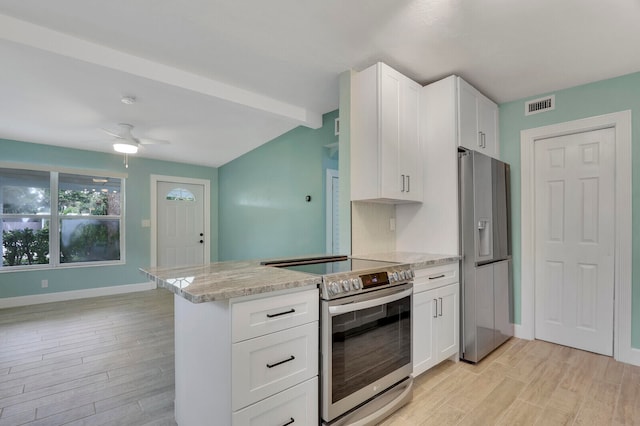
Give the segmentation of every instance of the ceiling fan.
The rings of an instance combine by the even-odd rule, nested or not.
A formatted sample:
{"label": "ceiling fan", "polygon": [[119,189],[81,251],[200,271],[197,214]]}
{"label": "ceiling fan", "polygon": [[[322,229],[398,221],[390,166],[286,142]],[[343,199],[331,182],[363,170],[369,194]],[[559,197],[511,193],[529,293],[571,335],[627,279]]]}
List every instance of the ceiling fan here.
{"label": "ceiling fan", "polygon": [[119,123],[117,132],[102,128],[100,129],[107,134],[115,139],[113,145],[115,151],[126,154],[136,154],[141,145],[162,144],[169,144],[170,142],[166,140],[152,139],[147,138],[141,139],[134,136],[132,132],[134,128],[133,125],[125,123]]}
{"label": "ceiling fan", "polygon": [[127,123],[118,123],[118,131],[113,131],[103,128],[100,129],[108,135],[114,138],[113,145],[113,149],[117,152],[124,154],[124,163],[126,168],[128,168],[128,154],[136,154],[141,145],[164,144],[169,144],[170,142],[166,140],[152,139],[147,138],[143,139],[138,138],[133,135],[134,126]]}

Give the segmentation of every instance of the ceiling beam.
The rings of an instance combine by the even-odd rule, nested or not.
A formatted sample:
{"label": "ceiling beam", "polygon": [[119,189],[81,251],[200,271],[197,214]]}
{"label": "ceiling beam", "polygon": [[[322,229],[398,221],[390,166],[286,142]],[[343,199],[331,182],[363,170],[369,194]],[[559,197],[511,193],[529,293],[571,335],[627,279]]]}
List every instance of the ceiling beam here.
{"label": "ceiling beam", "polygon": [[104,46],[5,15],[0,14],[0,38],[13,42],[130,74],[199,93],[266,112],[311,128],[318,128],[322,126],[322,114],[270,97],[234,86],[180,69],[146,59]]}

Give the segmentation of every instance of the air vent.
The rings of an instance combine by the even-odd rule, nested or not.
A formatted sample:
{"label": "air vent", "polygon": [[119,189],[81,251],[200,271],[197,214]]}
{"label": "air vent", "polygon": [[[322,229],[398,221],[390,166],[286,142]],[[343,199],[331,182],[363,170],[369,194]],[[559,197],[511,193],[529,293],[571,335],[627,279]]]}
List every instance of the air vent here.
{"label": "air vent", "polygon": [[555,108],[555,95],[551,95],[546,97],[532,100],[525,103],[525,115],[530,115],[552,110],[556,109]]}

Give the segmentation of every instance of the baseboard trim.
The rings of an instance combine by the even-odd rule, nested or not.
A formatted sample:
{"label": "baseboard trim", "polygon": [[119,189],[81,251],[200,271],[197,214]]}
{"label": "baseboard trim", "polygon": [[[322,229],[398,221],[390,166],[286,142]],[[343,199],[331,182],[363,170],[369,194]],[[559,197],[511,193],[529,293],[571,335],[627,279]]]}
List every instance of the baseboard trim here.
{"label": "baseboard trim", "polygon": [[626,348],[626,350],[621,351],[620,356],[616,357],[618,361],[637,366],[640,366],[640,349],[634,348]]}
{"label": "baseboard trim", "polygon": [[514,327],[514,337],[515,337],[527,340],[534,340],[534,338],[529,327],[526,327],[520,324],[515,324]]}
{"label": "baseboard trim", "polygon": [[149,290],[157,288],[155,282],[146,282],[144,283],[132,284],[79,290],[33,295],[4,298],[0,298],[0,309],[7,308],[71,300],[95,297],[129,293]]}

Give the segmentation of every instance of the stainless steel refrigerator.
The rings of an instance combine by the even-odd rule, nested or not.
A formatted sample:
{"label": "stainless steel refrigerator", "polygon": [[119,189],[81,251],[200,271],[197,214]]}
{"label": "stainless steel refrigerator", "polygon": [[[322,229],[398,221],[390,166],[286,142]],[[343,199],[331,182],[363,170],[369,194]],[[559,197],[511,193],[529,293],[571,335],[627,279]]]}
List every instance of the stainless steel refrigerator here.
{"label": "stainless steel refrigerator", "polygon": [[478,362],[513,335],[513,303],[510,216],[510,170],[509,165],[478,152],[469,150],[459,151],[460,243],[462,258],[460,274],[461,284],[461,359],[472,362]]}

